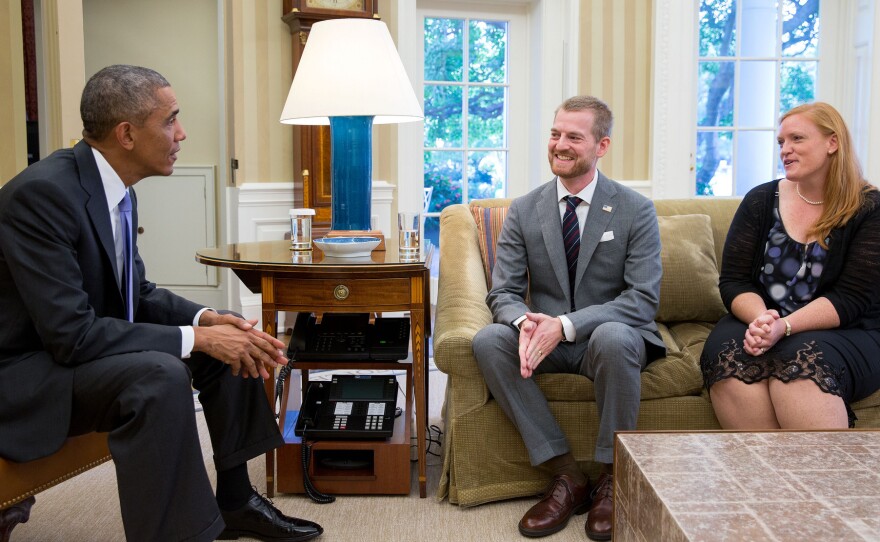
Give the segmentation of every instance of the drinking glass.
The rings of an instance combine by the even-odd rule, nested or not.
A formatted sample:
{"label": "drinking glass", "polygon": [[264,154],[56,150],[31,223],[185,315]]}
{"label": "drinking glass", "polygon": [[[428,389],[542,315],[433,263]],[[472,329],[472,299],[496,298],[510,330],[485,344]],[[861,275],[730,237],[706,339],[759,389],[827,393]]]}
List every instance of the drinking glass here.
{"label": "drinking glass", "polygon": [[421,249],[420,240],[421,212],[398,212],[398,218],[399,240],[398,246],[401,259],[411,260],[419,258]]}

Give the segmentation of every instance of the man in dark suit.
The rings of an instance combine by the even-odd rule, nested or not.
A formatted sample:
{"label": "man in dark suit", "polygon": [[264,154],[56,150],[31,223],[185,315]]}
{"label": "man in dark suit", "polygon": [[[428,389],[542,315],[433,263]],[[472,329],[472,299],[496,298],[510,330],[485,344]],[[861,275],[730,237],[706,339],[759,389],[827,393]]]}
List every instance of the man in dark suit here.
{"label": "man in dark suit", "polygon": [[[518,527],[523,536],[546,536],[564,528],[572,514],[589,511],[586,527],[588,537],[599,540],[611,539],[613,432],[636,427],[640,394],[640,373],[649,361],[666,353],[653,319],[658,306],[661,271],[659,231],[653,205],[647,198],[605,177],[595,166],[609,148],[613,115],[605,103],[591,96],[578,96],[565,101],[556,112],[548,146],[548,157],[555,179],[512,201],[498,241],[491,288],[487,300],[496,321],[479,332],[472,341],[475,357],[493,396],[520,432],[533,464],[546,467],[555,475],[544,497],[524,515]],[[594,459],[604,467],[591,496],[588,477],[579,470],[566,438],[532,376],[539,373],[579,373],[594,381],[600,420]]]}
{"label": "man in dark suit", "polygon": [[[209,540],[251,536],[262,540],[297,541],[315,538],[323,532],[318,524],[285,516],[251,486],[246,462],[283,443],[261,383],[275,366],[287,364],[280,341],[254,328],[255,322],[205,308],[149,283],[133,238],[126,258],[124,231],[137,231],[137,202],[132,186],[146,176],[171,174],[185,132],[178,119],[179,107],[170,85],[160,74],[146,68],[118,65],[99,70],[86,84],[81,103],[84,139],[73,148],[58,151],[23,171],[0,189],[0,457],[26,462],[55,452],[68,436],[93,431],[107,432],[117,474],[122,517],[127,540]],[[201,452],[192,399],[192,387],[197,388],[212,442],[217,479],[216,497],[212,491]],[[124,217],[130,207],[131,225]]]}

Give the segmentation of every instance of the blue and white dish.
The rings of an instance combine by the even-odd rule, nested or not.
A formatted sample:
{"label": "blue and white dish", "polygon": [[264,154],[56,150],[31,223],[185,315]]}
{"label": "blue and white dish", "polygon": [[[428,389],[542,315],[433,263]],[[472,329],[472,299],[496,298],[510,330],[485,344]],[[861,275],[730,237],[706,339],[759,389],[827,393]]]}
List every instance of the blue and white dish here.
{"label": "blue and white dish", "polygon": [[349,258],[369,256],[374,248],[380,243],[380,239],[373,237],[324,237],[313,241],[317,247],[323,251],[326,256],[345,258]]}

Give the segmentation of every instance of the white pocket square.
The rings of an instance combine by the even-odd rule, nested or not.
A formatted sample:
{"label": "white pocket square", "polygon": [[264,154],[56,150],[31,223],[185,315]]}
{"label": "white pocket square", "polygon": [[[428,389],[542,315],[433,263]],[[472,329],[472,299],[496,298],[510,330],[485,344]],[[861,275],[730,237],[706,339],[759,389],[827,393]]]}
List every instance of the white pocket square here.
{"label": "white pocket square", "polygon": [[608,231],[604,232],[600,240],[600,242],[604,242],[613,240],[614,236],[613,231]]}

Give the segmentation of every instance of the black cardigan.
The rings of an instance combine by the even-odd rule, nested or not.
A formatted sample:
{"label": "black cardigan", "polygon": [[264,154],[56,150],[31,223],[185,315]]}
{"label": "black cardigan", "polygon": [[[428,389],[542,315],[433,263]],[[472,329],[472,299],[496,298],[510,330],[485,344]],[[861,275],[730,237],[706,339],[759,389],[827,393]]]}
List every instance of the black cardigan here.
{"label": "black cardigan", "polygon": [[[834,229],[827,239],[828,255],[814,297],[826,297],[838,312],[841,328],[855,328],[874,329],[880,328],[880,192],[872,191],[867,194],[863,208],[843,227]],[[724,247],[720,277],[720,292],[725,305],[730,312],[732,300],[742,293],[751,292],[760,295],[768,308],[781,309],[768,295],[758,280],[764,261],[764,252],[770,229],[774,223],[773,212],[779,179],[755,187],[746,194],[732,221]]]}

